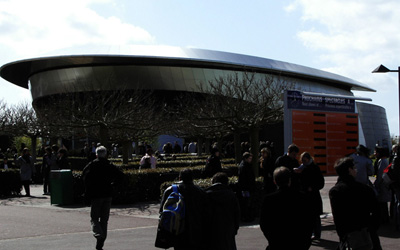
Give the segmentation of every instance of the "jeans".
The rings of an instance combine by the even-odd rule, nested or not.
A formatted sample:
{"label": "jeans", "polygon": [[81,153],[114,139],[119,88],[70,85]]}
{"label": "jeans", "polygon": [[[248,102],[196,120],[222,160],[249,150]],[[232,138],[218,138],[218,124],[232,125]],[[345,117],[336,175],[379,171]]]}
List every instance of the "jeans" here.
{"label": "jeans", "polygon": [[104,198],[96,198],[91,200],[91,219],[92,231],[94,236],[97,240],[96,250],[97,249],[102,249],[103,246],[107,236],[107,228],[110,210],[112,198],[111,197],[108,197]]}

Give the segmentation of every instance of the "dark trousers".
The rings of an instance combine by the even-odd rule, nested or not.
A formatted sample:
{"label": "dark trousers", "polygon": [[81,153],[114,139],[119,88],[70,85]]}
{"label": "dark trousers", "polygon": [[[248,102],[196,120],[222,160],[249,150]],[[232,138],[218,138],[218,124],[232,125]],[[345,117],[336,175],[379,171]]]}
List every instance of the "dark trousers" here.
{"label": "dark trousers", "polygon": [[107,237],[107,229],[110,210],[112,198],[111,197],[107,197],[105,198],[96,198],[91,200],[91,219],[92,231],[94,236],[97,240],[96,249],[102,249],[102,248]]}
{"label": "dark trousers", "polygon": [[49,172],[47,175],[46,173],[43,179],[43,193],[45,193],[45,194],[52,191],[50,189],[50,185]]}
{"label": "dark trousers", "polygon": [[313,233],[314,237],[319,238],[321,238],[321,219],[319,214],[317,215],[315,215],[314,223],[313,224]]}
{"label": "dark trousers", "polygon": [[381,224],[383,224],[389,222],[389,215],[388,206],[387,202],[379,202],[380,216],[380,220]]}
{"label": "dark trousers", "polygon": [[394,219],[396,230],[400,230],[400,189],[395,188],[397,189],[394,189],[395,196],[394,194],[395,201],[393,209],[394,211]]}
{"label": "dark trousers", "polygon": [[26,195],[29,196],[30,196],[30,180],[25,180],[23,181],[22,182]]}
{"label": "dark trousers", "polygon": [[246,222],[250,222],[254,221],[254,216],[252,202],[252,195],[250,192],[248,197],[244,197],[242,192],[242,195],[239,200],[241,215],[241,217],[242,221]]}

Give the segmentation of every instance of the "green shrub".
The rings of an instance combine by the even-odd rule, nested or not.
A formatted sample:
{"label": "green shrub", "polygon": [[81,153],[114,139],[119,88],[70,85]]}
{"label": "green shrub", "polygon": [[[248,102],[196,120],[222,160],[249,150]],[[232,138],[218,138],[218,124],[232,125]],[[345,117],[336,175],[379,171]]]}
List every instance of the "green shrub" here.
{"label": "green shrub", "polygon": [[[122,183],[115,188],[115,192],[113,200],[114,204],[129,204],[142,201],[157,200],[160,198],[160,187],[162,183],[177,181],[182,168],[158,168],[159,169],[129,170],[123,170],[125,177]],[[75,202],[79,203],[82,202],[82,196],[84,192],[84,188],[82,178],[82,171],[73,171],[74,181],[74,192]],[[237,165],[227,165],[229,166],[224,166],[223,171],[227,173],[230,176],[237,175]],[[199,167],[191,167],[195,179],[201,179],[203,175],[202,172],[203,166]]]}
{"label": "green shrub", "polygon": [[[197,156],[195,157],[187,157],[177,158],[177,160],[166,160],[157,162],[157,168],[176,168],[193,167],[200,166],[204,167],[206,162],[206,158],[202,158]],[[88,163],[87,158],[81,157],[68,157],[72,171],[74,170],[82,171]],[[124,169],[139,169],[140,163],[139,159],[130,160],[128,164],[123,164],[122,159],[116,158],[111,158],[110,161],[114,164]],[[231,158],[223,159],[220,162],[224,165],[228,165],[235,164],[235,160]]]}

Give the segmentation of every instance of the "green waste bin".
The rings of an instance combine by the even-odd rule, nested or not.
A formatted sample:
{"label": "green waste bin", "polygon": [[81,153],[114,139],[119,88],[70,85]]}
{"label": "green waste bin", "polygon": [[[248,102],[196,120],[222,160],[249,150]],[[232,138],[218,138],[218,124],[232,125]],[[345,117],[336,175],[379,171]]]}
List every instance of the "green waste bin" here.
{"label": "green waste bin", "polygon": [[73,180],[72,171],[70,170],[53,170],[50,172],[51,204],[64,205],[68,205],[73,204]]}

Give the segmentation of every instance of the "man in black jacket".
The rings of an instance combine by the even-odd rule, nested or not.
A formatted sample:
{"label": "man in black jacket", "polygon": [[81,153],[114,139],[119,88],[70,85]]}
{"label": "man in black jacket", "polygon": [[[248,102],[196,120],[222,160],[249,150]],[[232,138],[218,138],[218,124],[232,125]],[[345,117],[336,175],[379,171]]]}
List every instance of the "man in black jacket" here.
{"label": "man in black jacket", "polygon": [[305,194],[290,188],[291,182],[291,173],[289,169],[285,167],[280,167],[275,170],[273,175],[275,184],[278,186],[278,190],[274,193],[267,195],[264,200],[262,206],[260,218],[260,227],[268,241],[269,245],[267,249],[272,250],[286,250],[290,249],[303,250],[309,249],[311,243],[311,239],[313,220],[313,208],[311,207],[309,198]]}
{"label": "man in black jacket", "polygon": [[[206,228],[206,195],[204,191],[193,183],[193,177],[192,170],[188,169],[185,169],[180,172],[180,181],[178,184],[178,191],[183,197],[185,205],[185,209],[184,232],[179,235],[173,235],[166,232],[161,228],[158,228],[156,242],[156,247],[165,248],[174,247],[175,250],[181,249],[190,250],[203,250],[206,242],[204,237]],[[160,214],[163,212],[164,205],[172,191],[172,186],[165,190],[160,207]]]}
{"label": "man in black jacket", "polygon": [[243,155],[243,159],[239,166],[238,175],[238,184],[240,191],[241,214],[242,220],[246,222],[250,222],[254,220],[254,215],[252,209],[252,196],[254,193],[256,186],[255,177],[254,172],[252,166],[252,161],[253,157],[251,153],[245,152]]}
{"label": "man in black jacket", "polygon": [[299,190],[300,189],[299,178],[299,174],[297,174],[294,170],[294,169],[299,167],[299,163],[297,159],[297,158],[299,151],[299,147],[295,144],[291,144],[288,148],[288,152],[285,154],[277,158],[275,165],[276,168],[284,166],[290,170],[292,174],[291,179],[291,188],[297,189]]}
{"label": "man in black jacket", "polygon": [[220,158],[220,152],[218,148],[214,147],[211,151],[211,156],[207,159],[205,168],[204,170],[205,176],[210,177],[211,177],[215,174],[222,171],[222,168]]}
{"label": "man in black jacket", "polygon": [[91,200],[91,220],[93,235],[97,240],[96,249],[102,249],[107,236],[107,227],[112,199],[113,187],[114,183],[121,181],[123,177],[123,173],[107,160],[107,150],[103,145],[96,148],[96,159],[90,162],[83,170],[83,179],[85,187],[85,197]]}
{"label": "man in black jacket", "polygon": [[341,249],[344,249],[348,243],[348,234],[354,232],[364,229],[368,229],[374,246],[373,249],[382,249],[380,245],[379,238],[376,233],[379,223],[379,209],[376,197],[374,191],[368,186],[355,180],[356,172],[353,159],[349,157],[337,160],[334,167],[339,176],[336,185],[329,191],[329,195],[332,211],[337,233],[340,239]]}
{"label": "man in black jacket", "polygon": [[212,250],[236,250],[235,236],[238,232],[240,219],[240,212],[239,203],[233,191],[229,188],[228,183],[229,182],[228,177],[225,173],[220,172],[215,174],[212,179],[213,185],[206,190],[209,206],[208,212],[209,216],[208,220],[209,224],[207,228],[208,234],[207,240],[208,244],[207,249]]}

